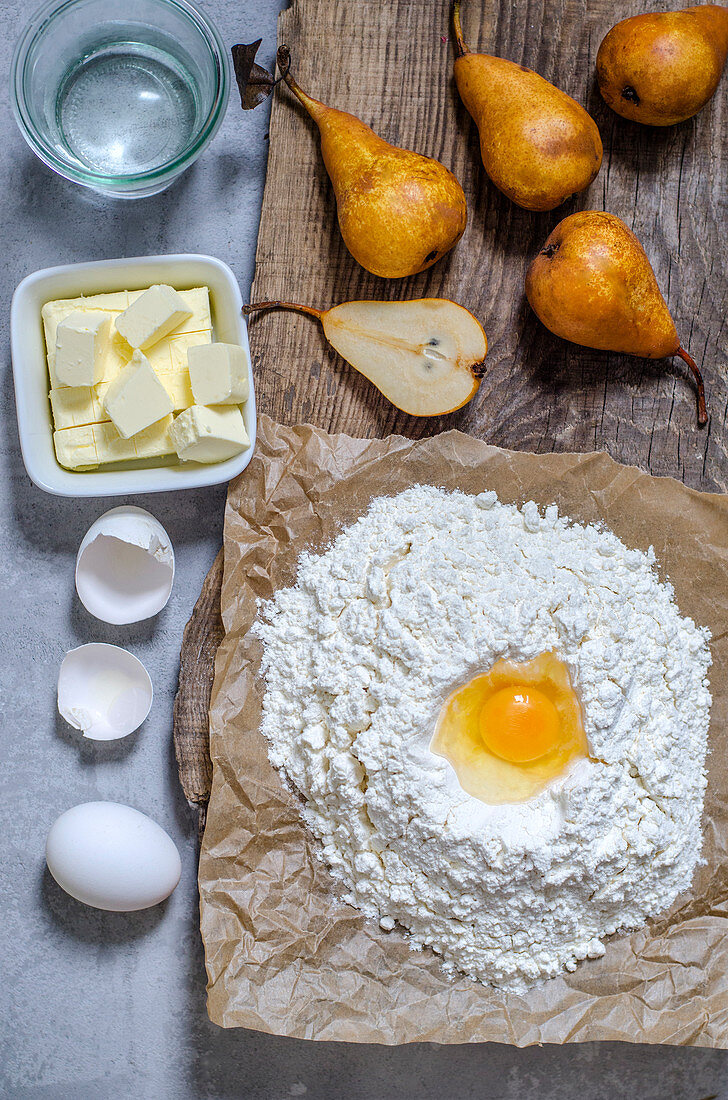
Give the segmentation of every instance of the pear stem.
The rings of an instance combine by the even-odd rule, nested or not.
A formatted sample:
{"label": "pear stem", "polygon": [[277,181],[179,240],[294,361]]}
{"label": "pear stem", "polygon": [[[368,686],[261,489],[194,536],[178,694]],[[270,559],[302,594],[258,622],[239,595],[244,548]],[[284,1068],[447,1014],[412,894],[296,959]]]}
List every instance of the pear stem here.
{"label": "pear stem", "polygon": [[291,60],[290,50],[287,45],[283,44],[277,50],[276,57],[276,61],[279,69],[284,80],[288,83],[293,80],[289,72]]}
{"label": "pear stem", "polygon": [[692,357],[680,346],[676,352],[690,368],[695,378],[697,386],[698,414],[698,425],[701,427],[707,423],[708,417],[705,398],[704,385],[701,373]]}
{"label": "pear stem", "polygon": [[246,317],[257,311],[271,309],[285,309],[297,311],[310,315],[320,321],[324,311],[318,310],[312,307],[280,300],[271,300],[242,306],[242,313]]}
{"label": "pear stem", "polygon": [[290,89],[303,105],[308,109],[314,104],[318,105],[318,101],[315,100],[306,93],[301,88],[290,73],[291,56],[289,47],[284,44],[278,48],[276,56],[277,63],[283,79]]}
{"label": "pear stem", "polygon": [[453,27],[455,35],[455,49],[456,57],[461,57],[470,52],[464,42],[460,14],[460,0],[454,0],[452,16]]}

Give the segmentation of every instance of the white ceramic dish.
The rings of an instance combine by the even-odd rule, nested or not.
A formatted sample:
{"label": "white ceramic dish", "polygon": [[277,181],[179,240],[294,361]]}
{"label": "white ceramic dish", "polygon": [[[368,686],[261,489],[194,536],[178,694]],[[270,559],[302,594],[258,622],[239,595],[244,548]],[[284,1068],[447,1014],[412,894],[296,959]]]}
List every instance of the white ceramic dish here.
{"label": "white ceramic dish", "polygon": [[245,426],[251,442],[247,449],[233,458],[218,464],[179,463],[174,457],[145,463],[129,462],[84,472],[69,471],[58,464],[53,447],[51,410],[48,396],[49,384],[41,310],[46,301],[105,292],[140,289],[161,281],[181,290],[197,286],[209,286],[214,340],[242,345],[249,355],[247,327],[241,313],[242,301],[239,286],[229,266],[212,256],[188,254],[89,262],[44,269],[27,276],[16,289],[11,306],[11,346],[18,424],[23,460],[29,476],[38,487],[53,494],[72,497],[101,497],[187,489],[222,483],[241,473],[251,460],[256,440],[256,408],[252,371],[249,367],[250,396],[243,409]]}

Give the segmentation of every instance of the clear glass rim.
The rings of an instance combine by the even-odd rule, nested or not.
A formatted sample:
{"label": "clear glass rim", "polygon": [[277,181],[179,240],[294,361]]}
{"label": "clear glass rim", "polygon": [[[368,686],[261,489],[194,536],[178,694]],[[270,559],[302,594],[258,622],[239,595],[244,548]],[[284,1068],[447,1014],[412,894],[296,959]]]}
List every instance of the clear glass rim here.
{"label": "clear glass rim", "polygon": [[228,99],[230,79],[225,45],[213,22],[185,0],[156,0],[160,4],[176,9],[195,26],[207,43],[216,68],[216,85],[214,101],[207,116],[194,139],[178,156],[147,171],[124,175],[110,175],[79,167],[71,161],[61,158],[39,133],[27,108],[24,92],[25,67],[32,45],[40,35],[47,32],[52,21],[67,9],[78,4],[81,0],[48,0],[32,17],[19,36],[12,58],[10,76],[12,106],[19,128],[31,148],[46,165],[65,178],[88,186],[127,193],[133,189],[133,185],[148,186],[161,182],[167,177],[177,175],[194,159],[213,136],[222,121]]}

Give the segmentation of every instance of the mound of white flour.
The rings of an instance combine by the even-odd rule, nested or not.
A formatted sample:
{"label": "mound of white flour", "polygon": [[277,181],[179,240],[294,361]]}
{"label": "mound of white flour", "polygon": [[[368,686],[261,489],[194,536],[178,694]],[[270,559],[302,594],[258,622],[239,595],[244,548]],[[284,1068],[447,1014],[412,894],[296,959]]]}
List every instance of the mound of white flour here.
{"label": "mound of white flour", "polygon": [[[542,516],[533,502],[520,509],[498,503],[493,492],[473,496],[417,485],[393,498],[380,498],[320,556],[302,555],[296,584],[263,605],[254,630],[264,643],[263,671],[266,682],[263,725],[271,759],[305,798],[304,820],[323,845],[323,857],[344,886],[344,898],[391,929],[396,921],[410,931],[413,946],[428,945],[443,956],[445,966],[514,992],[604,952],[603,938],[619,929],[633,929],[666,907],[689,886],[700,853],[709,706],[707,632],[679,614],[671,587],[657,578],[654,554],[629,549],[610,531],[573,524],[550,506]],[[428,750],[440,707],[453,688],[503,657],[521,661],[551,650],[566,663],[583,708],[591,755],[527,803],[489,806],[463,792],[449,763]]]}

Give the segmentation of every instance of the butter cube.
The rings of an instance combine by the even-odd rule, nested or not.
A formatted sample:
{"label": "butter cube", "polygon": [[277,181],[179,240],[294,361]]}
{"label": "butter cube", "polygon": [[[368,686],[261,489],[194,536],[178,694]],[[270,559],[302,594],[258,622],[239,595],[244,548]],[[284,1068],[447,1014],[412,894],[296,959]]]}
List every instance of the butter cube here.
{"label": "butter cube", "polygon": [[100,294],[87,297],[83,296],[71,299],[61,299],[48,302],[41,308],[48,352],[54,352],[56,341],[57,326],[62,320],[75,311],[87,312],[94,312],[101,311],[108,314],[113,318],[128,307],[130,300],[129,295],[125,292]]}
{"label": "butter cube", "polygon": [[[181,411],[195,403],[189,380],[188,371],[171,374],[159,375],[159,379],[172,401],[173,411]],[[108,415],[103,407],[103,402],[112,383],[101,383],[95,388],[102,414],[97,420],[108,420]],[[62,426],[56,422],[56,427]]]}
{"label": "butter cube", "polygon": [[101,384],[98,388],[86,387],[64,387],[52,389],[49,394],[53,415],[54,427],[59,429],[95,423],[109,419],[100,400],[101,386],[106,384]]}
{"label": "butter cube", "polygon": [[239,404],[247,400],[249,390],[248,383],[248,367],[247,356],[241,346],[223,343],[216,343],[188,348],[189,377],[195,402],[200,405]]}
{"label": "butter cube", "polygon": [[192,313],[191,317],[180,325],[177,332],[182,333],[190,333],[212,328],[212,324],[210,306],[209,291],[207,287],[199,287],[186,291],[182,291],[178,293]]}
{"label": "butter cube", "polygon": [[[121,369],[130,360],[131,350],[126,343],[112,327],[111,336],[103,363],[101,382],[110,382],[116,377]],[[55,369],[55,343],[49,352],[47,357],[49,374],[52,389],[59,388],[63,385],[58,378]]]}
{"label": "butter cube", "polygon": [[[180,324],[173,335],[187,334],[211,329],[212,325],[210,308],[209,291],[207,287],[199,287],[186,290],[177,291],[178,296],[184,302],[186,307],[190,312],[190,316]],[[128,295],[128,306],[136,301],[146,291],[131,291]]]}
{"label": "butter cube", "polygon": [[173,403],[167,391],[142,353],[136,349],[129,364],[122,369],[118,376],[110,385],[103,398],[104,409],[122,437],[127,439],[164,417],[173,411]]}
{"label": "butter cube", "polygon": [[59,430],[54,433],[54,446],[58,463],[68,469],[87,468],[109,463],[166,456],[175,453],[170,436],[170,430],[173,420],[171,414],[129,439],[121,437],[111,422],[87,425]]}
{"label": "butter cube", "polygon": [[236,406],[208,406],[194,405],[184,411],[174,420],[170,429],[170,437],[180,459],[184,461],[196,461],[202,463],[212,463],[226,460],[243,451],[250,444],[240,409]]}
{"label": "butter cube", "polygon": [[103,366],[110,340],[110,318],[108,314],[100,311],[93,312],[75,311],[60,321],[56,329],[55,358],[55,373],[60,384],[72,387],[81,386],[90,387],[102,380]]}
{"label": "butter cube", "polygon": [[164,284],[158,284],[147,289],[129,305],[127,309],[116,318],[116,329],[132,348],[145,350],[179,327],[182,323],[192,317],[193,311],[173,288]]}

